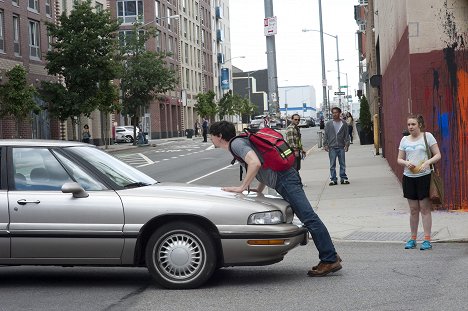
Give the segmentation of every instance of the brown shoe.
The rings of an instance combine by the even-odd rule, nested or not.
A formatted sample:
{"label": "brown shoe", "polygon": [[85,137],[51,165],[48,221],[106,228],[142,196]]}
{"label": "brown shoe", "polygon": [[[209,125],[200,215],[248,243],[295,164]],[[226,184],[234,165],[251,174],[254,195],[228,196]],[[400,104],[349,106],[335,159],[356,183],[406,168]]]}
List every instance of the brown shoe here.
{"label": "brown shoe", "polygon": [[[337,260],[340,262],[342,262],[342,260],[339,255],[336,255]],[[317,270],[318,266],[319,265],[316,265],[312,267],[311,270]]]}
{"label": "brown shoe", "polygon": [[330,273],[338,271],[342,269],[342,267],[340,263],[341,259],[337,254],[337,258],[335,262],[333,263],[320,262],[317,266],[311,267],[313,268],[307,272],[308,276],[313,277],[320,277],[325,276]]}

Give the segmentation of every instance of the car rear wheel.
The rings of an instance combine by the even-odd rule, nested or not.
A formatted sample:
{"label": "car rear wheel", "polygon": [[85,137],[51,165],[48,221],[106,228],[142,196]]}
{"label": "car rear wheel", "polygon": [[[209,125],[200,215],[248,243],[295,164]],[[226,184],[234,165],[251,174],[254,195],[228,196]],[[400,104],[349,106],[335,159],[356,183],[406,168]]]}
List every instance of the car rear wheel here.
{"label": "car rear wheel", "polygon": [[196,288],[202,285],[210,278],[214,271],[216,266],[216,255],[214,242],[207,232],[196,225],[186,222],[173,222],[164,225],[157,229],[152,235],[147,244],[145,254],[146,264],[149,271],[158,284],[166,288],[175,289],[185,289]]}

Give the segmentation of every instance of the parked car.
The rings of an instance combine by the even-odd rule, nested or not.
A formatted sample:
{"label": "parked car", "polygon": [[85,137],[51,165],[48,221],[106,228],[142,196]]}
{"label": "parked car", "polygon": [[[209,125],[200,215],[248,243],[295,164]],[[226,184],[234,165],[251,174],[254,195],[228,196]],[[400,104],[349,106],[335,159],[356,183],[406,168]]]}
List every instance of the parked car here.
{"label": "parked car", "polygon": [[311,117],[302,117],[299,122],[298,127],[306,127],[306,128],[310,127],[314,127],[315,125],[315,120]]}
{"label": "parked car", "polygon": [[249,125],[249,129],[254,130],[258,130],[264,127],[264,120],[262,119],[252,119]]}
{"label": "parked car", "polygon": [[[132,126],[117,126],[115,129],[115,134],[116,132],[115,138],[116,142],[125,142],[129,143],[134,141],[134,127]],[[139,132],[139,128],[137,126],[136,131],[137,136]]]}
{"label": "parked car", "polygon": [[307,244],[306,229],[294,225],[292,208],[285,201],[277,197],[251,194],[239,194],[224,192],[218,187],[212,187],[159,182],[94,146],[78,142],[27,140],[0,140],[1,157],[0,208],[0,265],[119,266],[146,266],[155,281],[164,287],[177,289],[195,288],[205,283],[217,268],[241,265],[266,265],[281,261],[288,251],[300,244]]}

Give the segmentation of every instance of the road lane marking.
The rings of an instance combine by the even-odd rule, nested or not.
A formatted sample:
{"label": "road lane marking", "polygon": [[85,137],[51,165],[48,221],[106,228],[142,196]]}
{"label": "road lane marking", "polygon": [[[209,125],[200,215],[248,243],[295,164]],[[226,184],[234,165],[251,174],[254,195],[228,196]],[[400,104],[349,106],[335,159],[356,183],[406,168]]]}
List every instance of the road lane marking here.
{"label": "road lane marking", "polygon": [[194,182],[209,176],[213,174],[217,173],[221,171],[232,167],[234,165],[229,165],[225,167],[212,172],[197,178],[190,181],[186,182],[186,184],[190,184]]}

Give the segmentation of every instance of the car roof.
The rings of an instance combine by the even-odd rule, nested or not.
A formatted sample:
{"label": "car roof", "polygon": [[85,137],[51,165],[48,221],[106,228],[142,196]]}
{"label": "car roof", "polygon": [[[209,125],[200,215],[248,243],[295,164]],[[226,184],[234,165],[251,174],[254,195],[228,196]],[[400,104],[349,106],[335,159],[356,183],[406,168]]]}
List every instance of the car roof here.
{"label": "car roof", "polygon": [[75,141],[55,140],[46,140],[26,139],[0,139],[0,146],[5,146],[36,147],[60,147],[83,146],[91,146],[85,143]]}

